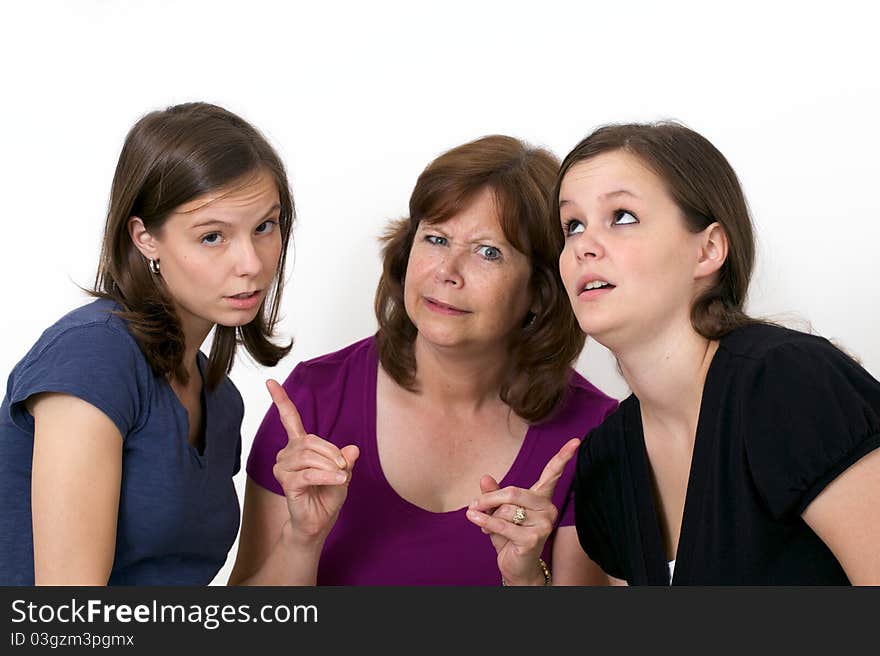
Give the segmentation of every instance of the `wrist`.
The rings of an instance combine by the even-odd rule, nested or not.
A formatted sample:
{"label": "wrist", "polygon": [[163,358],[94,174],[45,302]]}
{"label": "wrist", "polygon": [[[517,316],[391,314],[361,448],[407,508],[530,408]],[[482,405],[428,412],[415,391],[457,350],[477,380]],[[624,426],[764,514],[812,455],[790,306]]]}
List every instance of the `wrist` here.
{"label": "wrist", "polygon": [[288,519],[283,526],[280,541],[285,548],[295,550],[301,553],[308,555],[320,556],[326,536],[325,534],[304,534],[293,527],[292,522]]}
{"label": "wrist", "polygon": [[507,579],[502,574],[502,585],[511,587],[516,586],[548,586],[552,585],[552,578],[549,570],[543,559],[539,558],[537,562],[537,566],[532,574],[527,577],[521,578],[515,578]]}

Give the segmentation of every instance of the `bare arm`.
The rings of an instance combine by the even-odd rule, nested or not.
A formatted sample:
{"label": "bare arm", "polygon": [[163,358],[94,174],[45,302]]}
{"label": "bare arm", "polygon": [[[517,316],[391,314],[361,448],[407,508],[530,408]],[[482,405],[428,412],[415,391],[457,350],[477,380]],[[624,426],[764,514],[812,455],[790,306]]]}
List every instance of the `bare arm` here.
{"label": "bare arm", "polygon": [[35,581],[36,585],[107,585],[114,559],[121,476],[122,437],[116,425],[98,408],[76,397],[64,394],[45,393],[32,396],[25,404],[34,418],[35,426],[31,490]]}
{"label": "bare arm", "polygon": [[288,445],[278,453],[272,473],[284,491],[284,497],[266,490],[249,478],[247,482],[239,549],[229,584],[264,585],[315,585],[319,558],[326,537],[333,526],[346,496],[354,465],[359,455],[359,448],[351,445],[339,449],[331,443],[305,431],[297,409],[281,386],[273,379],[266,382],[288,437]]}
{"label": "bare arm", "polygon": [[553,585],[572,586],[602,586],[612,584],[611,577],[607,576],[598,565],[591,560],[582,549],[574,526],[563,526],[558,529],[553,548],[553,568],[552,575]]}
{"label": "bare arm", "polygon": [[829,484],[812,502],[803,513],[802,518],[826,544],[841,564],[851,582],[856,585],[880,585],[880,515],[877,510],[880,505],[880,449],[875,449],[852,465]]}
{"label": "bare arm", "polygon": [[323,540],[318,545],[297,547],[290,526],[290,518],[286,498],[265,489],[247,477],[242,524],[236,561],[229,579],[229,585],[315,585],[319,558]]}

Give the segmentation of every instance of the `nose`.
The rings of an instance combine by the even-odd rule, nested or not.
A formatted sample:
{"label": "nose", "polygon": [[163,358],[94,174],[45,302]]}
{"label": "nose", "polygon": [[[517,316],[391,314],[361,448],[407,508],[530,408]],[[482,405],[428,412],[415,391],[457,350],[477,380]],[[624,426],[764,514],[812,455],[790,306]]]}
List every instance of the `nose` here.
{"label": "nose", "polygon": [[435,279],[438,283],[450,285],[459,288],[463,286],[464,282],[462,274],[462,253],[457,249],[449,248],[442,256],[435,269],[434,274]]}
{"label": "nose", "polygon": [[245,277],[252,277],[258,275],[264,267],[258,251],[255,245],[251,239],[243,239],[235,251],[235,256],[234,267],[235,275]]}
{"label": "nose", "polygon": [[590,229],[589,227],[585,227],[583,232],[575,237],[573,244],[575,255],[579,261],[604,256],[604,248],[595,229]]}

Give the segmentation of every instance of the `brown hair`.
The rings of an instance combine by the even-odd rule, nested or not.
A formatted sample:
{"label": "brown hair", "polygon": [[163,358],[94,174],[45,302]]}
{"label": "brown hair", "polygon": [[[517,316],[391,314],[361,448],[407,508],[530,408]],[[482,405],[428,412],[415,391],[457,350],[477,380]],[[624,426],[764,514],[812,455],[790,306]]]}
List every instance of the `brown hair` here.
{"label": "brown hair", "polygon": [[564,159],[556,179],[554,208],[555,224],[559,225],[559,193],[563,177],[573,165],[607,152],[621,150],[636,156],[661,179],[671,197],[683,213],[687,230],[700,232],[714,222],[719,223],[727,235],[729,244],[728,255],[718,273],[717,280],[696,299],[691,309],[691,322],[697,332],[706,338],[717,339],[738,327],[757,322],[743,311],[755,257],[755,243],[752,224],[744,195],[735,172],[724,156],[703,136],[678,123],[666,121],[646,124],[613,124],[600,127],[580,142]]}
{"label": "brown hair", "polygon": [[509,345],[510,358],[501,386],[500,397],[517,415],[532,423],[549,416],[564,396],[572,363],[583,348],[585,338],[574,317],[558,272],[558,254],[564,242],[561,232],[550,223],[548,212],[559,159],[546,150],[532,147],[510,136],[492,135],[454,148],[431,162],[418,178],[409,203],[409,217],[393,222],[383,238],[383,273],[376,293],[375,310],[379,325],[377,336],[378,354],[383,367],[396,382],[407,389],[415,391],[416,367],[414,345],[417,329],[405,312],[403,289],[409,255],[420,222],[442,223],[465,208],[477,193],[488,187],[494,192],[502,229],[510,244],[528,257],[531,265],[530,291],[538,312],[528,314]]}
{"label": "brown hair", "polygon": [[273,286],[254,320],[239,327],[216,326],[206,377],[207,386],[214,387],[232,367],[236,344],[240,341],[255,360],[264,365],[274,366],[291,348],[270,342],[276,322],[282,290],[287,248],[295,211],[284,166],[275,151],[255,128],[235,114],[212,104],[198,102],[177,105],[145,115],[132,127],[125,140],[114,175],[100,259],[93,295],[115,301],[124,309],[117,314],[124,318],[153,370],[158,374],[187,381],[183,362],[185,339],[171,299],[160,276],[151,275],[144,258],[131,241],[127,226],[130,216],[140,217],[148,232],[158,232],[175,208],[210,191],[236,183],[264,169],[274,180],[279,194],[282,249]]}

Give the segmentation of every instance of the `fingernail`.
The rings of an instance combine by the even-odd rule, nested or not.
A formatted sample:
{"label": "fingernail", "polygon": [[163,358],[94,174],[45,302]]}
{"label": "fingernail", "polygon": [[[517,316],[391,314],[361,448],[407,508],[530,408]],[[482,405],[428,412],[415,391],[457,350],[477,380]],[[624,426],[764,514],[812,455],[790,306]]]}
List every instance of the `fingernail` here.
{"label": "fingernail", "polygon": [[336,477],[337,481],[341,483],[345,482],[347,478],[347,474],[343,472],[339,472]]}
{"label": "fingernail", "polygon": [[336,460],[337,465],[340,467],[345,468],[347,464],[346,460],[341,457]]}

